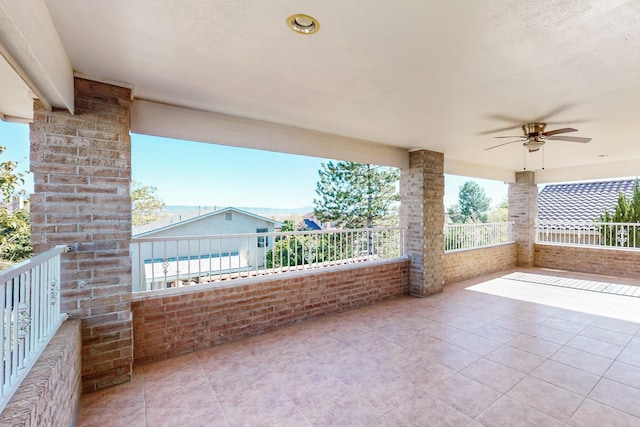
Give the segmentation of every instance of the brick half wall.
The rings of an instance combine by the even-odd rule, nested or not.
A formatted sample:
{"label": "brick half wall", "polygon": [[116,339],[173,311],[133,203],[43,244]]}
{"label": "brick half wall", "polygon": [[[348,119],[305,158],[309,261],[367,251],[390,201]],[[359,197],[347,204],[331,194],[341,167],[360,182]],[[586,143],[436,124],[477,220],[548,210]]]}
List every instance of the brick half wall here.
{"label": "brick half wall", "polygon": [[49,343],[4,410],[0,415],[0,426],[73,426],[81,393],[80,373],[81,369],[81,329],[79,320],[69,320],[64,322]]}
{"label": "brick half wall", "polygon": [[363,265],[355,265],[295,273],[244,282],[237,282],[230,286],[187,289],[182,288],[180,293],[151,295],[134,297],[132,304],[134,328],[134,364],[143,364],[259,334],[281,327],[364,306],[403,295],[409,293],[409,260],[395,260]]}
{"label": "brick half wall", "polygon": [[444,261],[445,269],[445,284],[453,283],[516,267],[517,261],[517,247],[515,243],[446,253]]}
{"label": "brick half wall", "polygon": [[535,267],[556,269],[579,272],[624,277],[640,277],[640,251],[636,250],[614,249],[607,249],[573,246],[534,244]]}

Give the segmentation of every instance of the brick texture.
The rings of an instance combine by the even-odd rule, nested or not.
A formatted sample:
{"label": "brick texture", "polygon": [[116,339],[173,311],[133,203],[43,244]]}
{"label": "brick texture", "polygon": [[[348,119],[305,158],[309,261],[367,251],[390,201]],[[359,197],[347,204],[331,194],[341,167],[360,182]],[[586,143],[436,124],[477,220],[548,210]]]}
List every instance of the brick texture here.
{"label": "brick texture", "polygon": [[75,417],[81,393],[80,372],[81,355],[80,332],[80,321],[71,320],[64,323],[52,339],[34,366],[0,415],[0,425],[7,426],[39,427],[44,426],[61,426],[66,427],[74,425]]}
{"label": "brick texture", "polygon": [[448,284],[457,282],[516,267],[517,257],[517,248],[516,244],[506,244],[502,245],[447,253],[444,260],[445,270],[445,283]]}
{"label": "brick texture", "polygon": [[538,190],[536,185],[534,172],[528,171],[524,172],[516,172],[516,182],[509,184],[508,192],[509,214],[509,220],[514,222],[513,229],[513,236],[517,246],[517,265],[523,267],[532,267],[534,264],[534,252],[533,247],[535,240],[535,224],[537,216],[537,206]]}
{"label": "brick texture", "polygon": [[357,265],[338,268],[325,272],[290,273],[287,277],[256,281],[244,284],[238,283],[229,286],[190,290],[170,295],[140,296],[132,301],[135,349],[135,364],[144,364],[258,334],[281,327],[356,308],[405,294],[409,292],[409,260],[402,260],[365,266]]}
{"label": "brick texture", "polygon": [[400,224],[407,227],[405,242],[407,253],[411,261],[410,276],[410,284],[411,294],[415,296],[425,296],[441,292],[444,281],[444,206],[443,202],[444,192],[444,154],[423,150],[409,152],[409,168],[402,169],[400,183],[401,204],[400,209]]}
{"label": "brick texture", "polygon": [[75,116],[60,110],[46,111],[37,100],[34,106],[34,121],[30,129],[31,151],[31,169],[34,175],[35,194],[31,197],[31,237],[36,253],[41,253],[58,244],[66,244],[74,247],[74,251],[64,256],[61,262],[62,282],[61,286],[62,310],[82,320],[83,390],[90,391],[130,380],[132,365],[132,325],[130,308],[131,288],[131,266],[129,254],[129,244],[131,229],[131,202],[129,192],[131,169],[129,119],[130,89],[75,78]]}
{"label": "brick texture", "polygon": [[620,249],[605,249],[570,246],[535,244],[535,266],[537,267],[557,269],[603,275],[611,275],[623,277],[640,277],[640,251]]}

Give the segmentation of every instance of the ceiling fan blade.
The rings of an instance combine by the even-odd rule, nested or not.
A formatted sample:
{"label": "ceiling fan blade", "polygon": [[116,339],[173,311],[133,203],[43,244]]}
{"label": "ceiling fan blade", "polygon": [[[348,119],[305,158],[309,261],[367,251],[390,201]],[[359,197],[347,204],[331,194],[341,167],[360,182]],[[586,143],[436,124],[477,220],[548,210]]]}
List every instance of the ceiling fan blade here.
{"label": "ceiling fan blade", "polygon": [[524,140],[525,139],[527,138],[521,135],[519,136],[496,136],[493,138],[520,138]]}
{"label": "ceiling fan blade", "polygon": [[514,126],[503,127],[505,128],[493,129],[481,132],[477,135],[484,135],[496,133],[505,131],[510,130],[516,129],[521,127],[521,125],[512,125]]}
{"label": "ceiling fan blade", "polygon": [[571,128],[564,128],[560,129],[550,131],[544,132],[543,131],[542,135],[547,137],[558,134],[563,133],[573,132],[577,131],[577,129]]}
{"label": "ceiling fan blade", "polygon": [[517,142],[521,142],[521,140],[515,140],[517,141],[512,141],[504,143],[487,148],[483,151],[487,151],[496,148],[506,145],[511,144]]}
{"label": "ceiling fan blade", "polygon": [[591,138],[581,137],[561,136],[552,136],[546,139],[551,140],[556,140],[572,142],[581,143],[587,143],[591,141]]}

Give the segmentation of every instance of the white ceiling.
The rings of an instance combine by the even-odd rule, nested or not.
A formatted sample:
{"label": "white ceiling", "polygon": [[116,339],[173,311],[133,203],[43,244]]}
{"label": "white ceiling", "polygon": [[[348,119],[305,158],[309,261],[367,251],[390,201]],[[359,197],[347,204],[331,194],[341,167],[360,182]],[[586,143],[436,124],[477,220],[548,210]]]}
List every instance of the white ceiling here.
{"label": "white ceiling", "polygon": [[[85,76],[133,85],[136,98],[248,118],[407,148],[444,152],[449,172],[489,177],[504,176],[504,171],[542,168],[542,153],[526,154],[518,142],[489,152],[484,149],[508,140],[492,138],[499,135],[520,135],[519,125],[537,120],[550,122],[546,130],[571,126],[580,130],[570,135],[594,138],[589,145],[549,140],[544,148],[544,171],[537,174],[542,181],[639,174],[640,166],[640,2],[605,0],[512,1],[368,0],[269,0],[191,0],[187,2],[163,0],[44,0],[74,71]],[[307,36],[295,34],[284,25],[287,17],[295,13],[306,13],[320,20],[320,32]]]}

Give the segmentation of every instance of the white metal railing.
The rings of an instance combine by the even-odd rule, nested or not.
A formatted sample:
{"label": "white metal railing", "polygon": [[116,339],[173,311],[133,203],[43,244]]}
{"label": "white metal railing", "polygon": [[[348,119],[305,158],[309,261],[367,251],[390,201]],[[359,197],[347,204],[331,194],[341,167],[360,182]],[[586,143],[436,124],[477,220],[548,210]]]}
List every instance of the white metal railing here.
{"label": "white metal railing", "polygon": [[312,269],[336,265],[394,258],[404,255],[404,228],[400,227],[338,230],[328,230],[293,232],[275,232],[226,235],[172,237],[168,238],[132,238],[130,251],[132,258],[133,291],[138,292],[170,288],[299,270]]}
{"label": "white metal railing", "polygon": [[610,247],[619,248],[636,249],[640,248],[640,223],[624,223],[581,221],[538,221],[536,229],[536,242],[569,245]]}
{"label": "white metal railing", "polygon": [[444,228],[445,252],[459,250],[464,250],[489,246],[512,242],[512,222],[495,222],[493,223],[446,224]]}
{"label": "white metal railing", "polygon": [[0,411],[2,411],[62,323],[66,318],[65,314],[60,313],[60,255],[68,250],[67,246],[57,246],[51,250],[0,272],[0,308],[3,314],[1,318],[2,334],[0,334],[0,347],[3,363],[0,370],[0,383],[2,387],[0,399]]}

